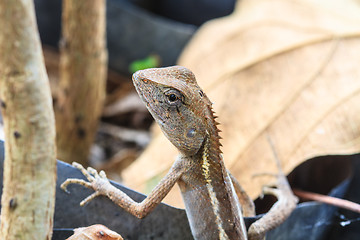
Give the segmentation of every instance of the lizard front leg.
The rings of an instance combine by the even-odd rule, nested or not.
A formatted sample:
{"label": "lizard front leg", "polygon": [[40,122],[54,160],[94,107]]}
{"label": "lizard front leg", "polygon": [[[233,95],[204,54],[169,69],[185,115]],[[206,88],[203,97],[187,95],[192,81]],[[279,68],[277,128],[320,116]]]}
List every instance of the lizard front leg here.
{"label": "lizard front leg", "polygon": [[123,192],[112,185],[106,177],[105,173],[101,170],[99,174],[95,169],[91,168],[86,169],[81,165],[77,163],[73,163],[73,166],[79,169],[85,175],[89,182],[79,179],[67,179],[61,186],[62,189],[67,192],[67,186],[70,184],[79,184],[94,190],[95,192],[80,203],[80,205],[84,205],[99,195],[104,195],[111,199],[115,203],[125,210],[138,218],[142,218],[148,215],[162,200],[168,193],[181,176],[187,169],[179,157],[167,174],[157,185],[147,197],[140,203],[136,202]]}

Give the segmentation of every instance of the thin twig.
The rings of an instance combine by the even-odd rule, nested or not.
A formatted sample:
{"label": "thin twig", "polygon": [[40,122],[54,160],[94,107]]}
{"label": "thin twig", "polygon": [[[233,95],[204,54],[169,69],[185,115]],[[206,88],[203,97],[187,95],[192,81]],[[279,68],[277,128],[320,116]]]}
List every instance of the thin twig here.
{"label": "thin twig", "polygon": [[346,200],[321,194],[309,192],[297,189],[293,189],[294,194],[301,198],[305,200],[311,200],[320,202],[335,206],[349,210],[359,213],[360,213],[360,204]]}
{"label": "thin twig", "polygon": [[267,136],[266,134],[267,138],[267,139],[272,151],[273,155],[275,159],[278,170],[278,171],[279,176],[281,174],[285,176],[282,169],[279,157],[278,156],[278,155],[273,142],[268,133]]}

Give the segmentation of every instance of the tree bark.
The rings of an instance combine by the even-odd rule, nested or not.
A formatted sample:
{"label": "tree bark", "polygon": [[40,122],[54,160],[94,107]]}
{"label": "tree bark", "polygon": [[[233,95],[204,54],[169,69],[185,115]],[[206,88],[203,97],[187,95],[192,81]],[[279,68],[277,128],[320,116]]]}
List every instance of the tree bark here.
{"label": "tree bark", "polygon": [[105,96],[105,84],[107,69],[107,61],[105,21],[105,0],[63,0],[63,14],[62,18],[63,22],[61,50],[60,65],[60,81],[57,95],[55,99],[55,110],[57,133],[58,158],[67,162],[77,161],[86,166],[90,148],[95,136],[98,121],[100,117]]}
{"label": "tree bark", "polygon": [[0,0],[0,93],[1,99],[0,104],[4,120],[5,140],[4,186],[1,202],[2,206],[1,211],[0,239],[6,240],[19,239],[30,240],[51,239],[55,196],[56,168],[55,125],[49,83],[45,68],[38,31],[36,23],[34,6],[32,0]]}

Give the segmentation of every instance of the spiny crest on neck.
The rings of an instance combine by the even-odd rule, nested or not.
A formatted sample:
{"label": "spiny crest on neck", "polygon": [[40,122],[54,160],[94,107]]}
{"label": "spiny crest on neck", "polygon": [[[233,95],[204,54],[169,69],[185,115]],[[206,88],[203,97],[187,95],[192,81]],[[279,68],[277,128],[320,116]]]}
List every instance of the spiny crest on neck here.
{"label": "spiny crest on neck", "polygon": [[210,103],[210,105],[207,105],[207,113],[206,117],[208,122],[209,138],[209,142],[211,146],[211,148],[216,152],[214,153],[218,154],[220,158],[220,156],[222,153],[221,149],[220,148],[222,145],[219,140],[223,138],[218,134],[222,131],[218,129],[219,122],[216,119],[217,117],[214,112],[212,107]]}

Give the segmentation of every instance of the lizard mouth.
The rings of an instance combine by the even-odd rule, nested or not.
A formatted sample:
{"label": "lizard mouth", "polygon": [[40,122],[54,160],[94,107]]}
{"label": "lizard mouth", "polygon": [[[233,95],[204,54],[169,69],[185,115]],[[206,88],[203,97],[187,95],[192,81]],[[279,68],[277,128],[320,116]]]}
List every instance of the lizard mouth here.
{"label": "lizard mouth", "polygon": [[[157,108],[152,108],[150,103],[147,101],[145,101],[146,105],[147,108],[150,113],[159,125],[165,125],[166,122],[164,118],[162,117],[161,112],[158,108],[158,110],[154,110]],[[146,96],[144,96],[144,99],[146,99]]]}
{"label": "lizard mouth", "polygon": [[159,125],[165,125],[166,121],[165,120],[162,116],[161,112],[158,107],[153,107],[153,105],[150,100],[149,100],[147,95],[140,92],[139,89],[139,85],[135,79],[134,84],[135,88],[138,93],[138,94],[143,102],[144,102],[148,110]]}

